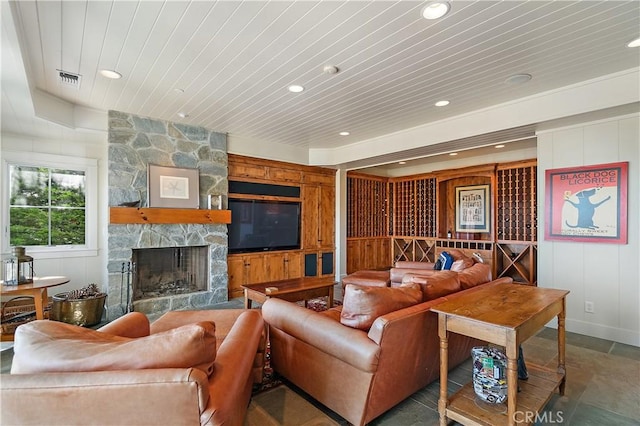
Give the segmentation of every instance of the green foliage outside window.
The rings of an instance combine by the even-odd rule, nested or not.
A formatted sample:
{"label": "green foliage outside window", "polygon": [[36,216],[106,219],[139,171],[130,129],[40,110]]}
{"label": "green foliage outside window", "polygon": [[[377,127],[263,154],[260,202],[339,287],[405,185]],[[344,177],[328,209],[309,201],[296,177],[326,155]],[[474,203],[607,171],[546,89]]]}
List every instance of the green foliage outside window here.
{"label": "green foliage outside window", "polygon": [[10,234],[10,245],[19,246],[85,245],[85,207],[86,197],[85,188],[86,178],[83,171],[52,169],[44,167],[32,167],[11,165],[10,170],[10,207],[9,212]]}

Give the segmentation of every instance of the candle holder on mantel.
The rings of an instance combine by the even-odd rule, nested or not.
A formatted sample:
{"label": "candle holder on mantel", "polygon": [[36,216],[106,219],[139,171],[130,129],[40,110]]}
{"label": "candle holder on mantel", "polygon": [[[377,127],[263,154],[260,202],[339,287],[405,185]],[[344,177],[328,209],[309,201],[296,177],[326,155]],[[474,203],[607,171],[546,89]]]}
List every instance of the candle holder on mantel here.
{"label": "candle holder on mantel", "polygon": [[25,248],[23,247],[17,246],[12,248],[12,254],[2,259],[2,277],[4,285],[16,285],[29,283],[33,283],[34,272],[33,267],[33,258],[25,254]]}

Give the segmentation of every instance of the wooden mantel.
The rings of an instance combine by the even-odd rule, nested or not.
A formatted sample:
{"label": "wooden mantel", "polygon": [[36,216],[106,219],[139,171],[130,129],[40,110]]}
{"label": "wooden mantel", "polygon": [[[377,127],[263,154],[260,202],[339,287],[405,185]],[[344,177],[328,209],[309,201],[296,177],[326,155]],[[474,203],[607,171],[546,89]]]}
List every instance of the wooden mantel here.
{"label": "wooden mantel", "polygon": [[227,224],[231,223],[231,210],[189,209],[161,208],[110,207],[110,223],[113,224]]}

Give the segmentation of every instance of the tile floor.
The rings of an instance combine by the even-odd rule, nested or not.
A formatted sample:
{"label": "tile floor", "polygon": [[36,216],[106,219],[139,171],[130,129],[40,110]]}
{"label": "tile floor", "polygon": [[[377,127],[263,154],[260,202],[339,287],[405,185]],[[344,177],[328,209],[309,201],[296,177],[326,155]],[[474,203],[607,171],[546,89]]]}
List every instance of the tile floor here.
{"label": "tile floor", "polygon": [[[611,425],[640,425],[640,348],[610,341],[567,332],[566,343],[567,386],[564,396],[554,395],[545,408],[546,415],[537,425],[557,424],[581,426],[586,425],[602,426]],[[437,403],[440,383],[436,381],[412,395],[404,401],[372,422],[372,426],[438,425]],[[553,367],[557,362],[556,347],[556,329],[546,328],[523,344],[525,361]],[[469,360],[449,373],[449,388],[452,393],[471,379],[471,361]],[[309,398],[301,391],[290,385],[292,389],[340,425],[348,425],[344,419]],[[0,362],[0,373],[9,373],[13,353],[11,349],[2,350]],[[222,304],[211,306],[212,309],[229,308],[241,308],[244,302],[239,298]]]}

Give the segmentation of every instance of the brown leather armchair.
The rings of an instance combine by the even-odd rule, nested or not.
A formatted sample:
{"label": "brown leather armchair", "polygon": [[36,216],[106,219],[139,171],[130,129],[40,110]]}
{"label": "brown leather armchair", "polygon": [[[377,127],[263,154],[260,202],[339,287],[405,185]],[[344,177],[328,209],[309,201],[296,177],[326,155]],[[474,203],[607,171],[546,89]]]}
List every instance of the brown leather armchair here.
{"label": "brown leather armchair", "polygon": [[[3,424],[64,425],[126,425],[160,424],[173,425],[243,425],[254,381],[254,365],[264,333],[264,323],[258,310],[220,310],[216,311],[176,311],[150,325],[145,315],[133,312],[122,317],[98,330],[106,335],[133,338],[151,337],[171,328],[202,321],[212,321],[216,326],[214,348],[210,355],[215,358],[211,375],[198,368],[156,368],[26,374],[8,374],[2,376],[0,391]],[[16,356],[11,369],[24,372],[25,363],[33,361]],[[108,358],[108,354],[98,352],[97,357]],[[146,352],[159,352],[146,347]],[[16,345],[20,343],[18,333],[16,337]],[[154,353],[145,353],[152,358]]]}

